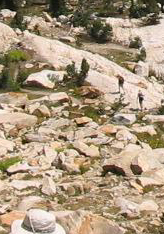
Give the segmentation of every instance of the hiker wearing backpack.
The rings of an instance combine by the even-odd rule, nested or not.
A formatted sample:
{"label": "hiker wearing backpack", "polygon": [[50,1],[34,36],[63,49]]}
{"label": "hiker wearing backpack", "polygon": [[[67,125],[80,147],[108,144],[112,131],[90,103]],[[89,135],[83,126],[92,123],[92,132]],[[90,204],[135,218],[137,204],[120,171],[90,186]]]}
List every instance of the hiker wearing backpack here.
{"label": "hiker wearing backpack", "polygon": [[142,90],[139,90],[137,98],[138,99],[141,111],[143,110],[143,106],[144,96],[142,92],[140,91]]}
{"label": "hiker wearing backpack", "polygon": [[121,89],[124,95],[124,79],[121,75],[117,75],[118,81],[118,85],[119,93],[121,93]]}

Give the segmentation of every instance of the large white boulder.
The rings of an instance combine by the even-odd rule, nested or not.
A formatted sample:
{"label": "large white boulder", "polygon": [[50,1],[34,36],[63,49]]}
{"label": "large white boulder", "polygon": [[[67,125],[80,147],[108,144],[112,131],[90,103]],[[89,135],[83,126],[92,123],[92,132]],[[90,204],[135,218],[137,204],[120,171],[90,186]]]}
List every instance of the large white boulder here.
{"label": "large white boulder", "polygon": [[7,19],[11,19],[15,17],[16,13],[15,11],[12,11],[8,9],[2,9],[0,12],[0,18],[3,20]]}
{"label": "large white boulder", "polygon": [[18,41],[18,39],[16,34],[12,28],[11,28],[7,25],[0,22],[0,39],[1,37],[0,44],[0,53],[3,53],[10,48],[11,44]]}
{"label": "large white boulder", "polygon": [[25,85],[34,86],[42,87],[52,89],[55,87],[55,83],[58,81],[62,81],[64,73],[63,71],[59,71],[45,70],[40,71],[42,72],[33,73],[28,76],[24,83]]}

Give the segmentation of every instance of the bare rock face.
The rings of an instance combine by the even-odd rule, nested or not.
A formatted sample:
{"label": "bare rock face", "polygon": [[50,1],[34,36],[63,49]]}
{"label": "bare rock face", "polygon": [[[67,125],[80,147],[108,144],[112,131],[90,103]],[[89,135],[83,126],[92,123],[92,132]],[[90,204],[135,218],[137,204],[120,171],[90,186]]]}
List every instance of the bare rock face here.
{"label": "bare rock face", "polygon": [[125,229],[120,228],[117,224],[111,221],[106,219],[92,214],[86,211],[78,210],[80,211],[72,211],[56,212],[54,213],[56,217],[58,222],[63,226],[66,231],[66,233],[73,234],[110,234],[108,233],[117,234],[121,234],[125,233],[124,230]]}
{"label": "bare rock face", "polygon": [[162,93],[162,88],[157,82],[152,85],[149,81],[142,77],[136,75],[125,69],[121,67],[115,63],[97,54],[93,54],[89,52],[77,49],[58,41],[48,39],[32,34],[28,32],[24,32],[24,34],[22,38],[22,42],[24,46],[32,48],[36,52],[38,56],[54,66],[55,70],[61,70],[62,67],[64,71],[67,65],[72,63],[74,60],[78,69],[81,64],[82,59],[85,58],[89,64],[90,68],[86,81],[92,85],[98,88],[101,92],[106,93],[108,100],[114,100],[118,95],[112,93],[118,91],[116,75],[121,74],[125,79],[125,103],[128,103],[130,105],[127,107],[138,108],[138,105],[136,101],[138,92],[140,88],[145,96],[144,105],[147,108],[155,107],[160,105],[160,102],[163,96]]}

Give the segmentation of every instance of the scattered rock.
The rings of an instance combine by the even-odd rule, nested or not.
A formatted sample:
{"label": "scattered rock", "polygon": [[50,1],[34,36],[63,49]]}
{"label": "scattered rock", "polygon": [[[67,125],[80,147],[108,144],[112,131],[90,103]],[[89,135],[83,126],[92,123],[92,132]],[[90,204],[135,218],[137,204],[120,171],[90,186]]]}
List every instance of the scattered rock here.
{"label": "scattered rock", "polygon": [[113,122],[115,122],[117,124],[126,124],[124,125],[128,124],[132,124],[136,121],[136,117],[135,114],[116,114],[113,118]]}
{"label": "scattered rock", "polygon": [[42,193],[49,196],[54,196],[56,193],[56,188],[55,184],[51,178],[47,177],[45,179],[44,177],[42,184],[43,182],[42,189]]}
{"label": "scattered rock", "polygon": [[75,141],[73,144],[73,146],[76,150],[85,155],[89,157],[99,157],[100,155],[98,147],[97,147],[93,145],[89,146],[86,144],[80,141]]}
{"label": "scattered rock", "polygon": [[7,113],[3,113],[1,114],[0,112],[0,124],[4,124],[7,123],[13,125],[14,125],[19,129],[21,129],[34,126],[37,122],[37,117],[23,113],[11,113],[5,114]]}

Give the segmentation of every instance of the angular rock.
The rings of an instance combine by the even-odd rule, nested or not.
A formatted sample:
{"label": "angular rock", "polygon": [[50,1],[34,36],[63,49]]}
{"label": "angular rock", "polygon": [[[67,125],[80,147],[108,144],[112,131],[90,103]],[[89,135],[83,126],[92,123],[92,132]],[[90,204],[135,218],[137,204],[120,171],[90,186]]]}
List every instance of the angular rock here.
{"label": "angular rock", "polygon": [[31,167],[26,163],[21,163],[19,162],[11,166],[7,169],[7,173],[10,175],[17,173],[25,173],[30,171]]}
{"label": "angular rock", "polygon": [[18,206],[18,210],[21,211],[26,211],[32,208],[37,208],[41,209],[42,208],[47,208],[45,207],[49,205],[49,204],[44,198],[37,196],[30,196],[23,198],[23,200],[21,200]]}
{"label": "angular rock", "polygon": [[79,94],[80,92],[81,96],[84,96],[88,98],[96,98],[102,95],[104,93],[100,91],[101,90],[97,88],[92,86],[84,86],[80,88],[79,89]]}
{"label": "angular rock", "polygon": [[37,116],[38,117],[44,117],[48,118],[49,117],[50,119],[51,115],[51,114],[47,106],[45,105],[40,105],[39,107],[34,110],[32,114]]}
{"label": "angular rock", "polygon": [[43,194],[50,196],[54,196],[56,193],[56,186],[53,180],[49,177],[45,177],[42,182],[43,183],[42,188],[41,190]]}
{"label": "angular rock", "polygon": [[131,151],[125,150],[123,150],[120,154],[113,157],[104,161],[102,165],[104,172],[107,173],[108,171],[125,176],[132,176],[134,172],[134,174],[140,174],[146,171],[150,170],[154,168],[161,170],[162,166],[154,156],[153,151],[149,149],[142,149],[134,150],[132,149]]}
{"label": "angular rock", "polygon": [[2,224],[8,226],[8,227],[12,225],[10,224],[12,224],[14,220],[23,219],[24,219],[25,215],[25,212],[14,210],[6,214],[0,216],[0,220]]}
{"label": "angular rock", "polygon": [[15,17],[16,13],[15,11],[12,11],[8,9],[2,9],[0,12],[0,17],[2,20],[9,19],[13,19]]}
{"label": "angular rock", "polygon": [[13,180],[10,184],[11,187],[15,189],[20,191],[26,189],[32,188],[37,189],[35,188],[39,189],[41,185],[41,182],[36,181],[22,180]]}
{"label": "angular rock", "polygon": [[75,118],[75,122],[79,125],[83,124],[87,124],[87,123],[92,121],[92,119],[88,117],[83,117],[79,118]]}
{"label": "angular rock", "polygon": [[156,169],[144,172],[142,175],[142,176],[147,177],[149,177],[157,181],[158,181],[158,183],[164,184],[164,168],[160,168],[162,169]]}
{"label": "angular rock", "polygon": [[117,132],[116,135],[116,139],[120,141],[127,141],[129,143],[136,143],[137,139],[138,138],[127,130],[121,130]]}
{"label": "angular rock", "polygon": [[55,119],[51,118],[48,120],[43,122],[42,124],[43,126],[45,125],[54,130],[60,129],[71,125],[72,121],[71,123],[71,120],[65,118]]}
{"label": "angular rock", "polygon": [[33,114],[33,113],[36,109],[40,107],[40,103],[38,102],[34,102],[36,103],[32,103],[30,104],[28,103],[25,108],[25,111],[29,113],[29,114]]}
{"label": "angular rock", "polygon": [[76,140],[80,140],[81,139],[90,137],[91,138],[96,138],[100,135],[98,131],[94,129],[87,127],[83,127],[85,128],[81,128],[78,130],[74,132],[76,133],[73,133],[74,137],[72,137]]}
{"label": "angular rock", "polygon": [[102,166],[103,168],[104,173],[110,172],[125,176],[132,176],[133,174],[130,167],[132,159],[135,157],[136,153],[131,151],[123,151],[116,157],[110,158],[112,159],[107,159],[104,161]]}
{"label": "angular rock", "polygon": [[162,168],[162,164],[160,164],[158,160],[154,157],[153,151],[147,151],[144,150],[140,151],[138,155],[135,157],[133,159],[131,163],[131,169],[133,172],[133,173],[138,175],[144,173],[142,172],[148,171],[154,169],[158,169]]}
{"label": "angular rock", "polygon": [[80,141],[76,141],[73,143],[73,147],[79,152],[89,157],[99,157],[100,155],[99,148],[93,145],[89,146],[84,143]]}
{"label": "angular rock", "polygon": [[1,138],[0,139],[0,147],[3,147],[7,149],[7,151],[11,151],[10,152],[14,150],[15,144],[14,142]]}
{"label": "angular rock", "polygon": [[125,148],[125,144],[121,141],[114,141],[113,143],[112,141],[111,148],[116,154],[122,153],[120,152]]}
{"label": "angular rock", "polygon": [[76,41],[76,39],[70,36],[63,36],[65,37],[60,37],[59,40],[65,43],[75,43]]}
{"label": "angular rock", "polygon": [[144,176],[146,177],[141,176],[143,177],[138,177],[136,180],[138,184],[142,186],[143,188],[155,186],[162,186],[162,183],[159,181],[155,179],[148,177]]}
{"label": "angular rock", "polygon": [[24,138],[25,142],[29,143],[30,142],[38,142],[43,143],[50,142],[52,138],[41,134],[36,134],[28,133],[24,135]]}
{"label": "angular rock", "polygon": [[51,147],[47,146],[44,146],[43,150],[46,157],[51,163],[56,159],[57,155],[57,153],[51,145]]}
{"label": "angular rock", "polygon": [[4,214],[11,209],[9,205],[0,205],[0,215]]}
{"label": "angular rock", "polygon": [[3,113],[1,114],[0,112],[0,124],[8,123],[9,124],[14,125],[19,129],[30,127],[34,126],[37,122],[37,117],[35,116],[30,115],[23,113]]}
{"label": "angular rock", "polygon": [[164,148],[155,148],[157,149],[153,149],[153,151],[155,154],[154,155],[157,160],[162,164],[164,164]]}
{"label": "angular rock", "polygon": [[143,119],[145,121],[147,121],[151,123],[161,122],[162,124],[164,121],[164,115],[145,115]]}
{"label": "angular rock", "polygon": [[117,131],[117,127],[111,124],[107,124],[109,125],[104,125],[99,128],[99,131],[103,132],[105,134],[115,134]]}
{"label": "angular rock", "polygon": [[136,115],[134,114],[123,114],[122,113],[114,115],[113,120],[114,123],[119,124],[126,124],[124,125],[129,124],[133,124],[136,120]]}
{"label": "angular rock", "polygon": [[23,93],[10,92],[8,93],[4,93],[0,94],[0,103],[7,104],[12,104],[16,106],[21,106],[25,105],[28,101],[28,97],[27,94]]}
{"label": "angular rock", "polygon": [[115,200],[115,205],[121,209],[120,213],[127,218],[131,218],[130,219],[139,217],[140,214],[139,209],[139,205],[136,203],[130,201],[123,198],[118,198],[116,199]]}
{"label": "angular rock", "polygon": [[133,131],[137,133],[147,133],[151,136],[158,134],[157,133],[155,130],[153,125],[139,126],[134,125],[132,128]]}
{"label": "angular rock", "polygon": [[69,18],[67,16],[63,15],[59,15],[58,20],[60,22],[64,24],[68,22],[69,20]]}
{"label": "angular rock", "polygon": [[43,15],[46,21],[49,22],[53,22],[53,18],[46,12],[43,12]]}
{"label": "angular rock", "polygon": [[49,95],[49,99],[52,104],[54,104],[58,102],[62,103],[65,102],[69,102],[69,95],[68,97],[67,93],[63,92],[59,92],[57,93],[53,93]]}
{"label": "angular rock", "polygon": [[145,200],[147,201],[143,201],[139,206],[139,211],[147,214],[154,212],[157,212],[159,208],[159,207],[155,201],[151,200]]}

